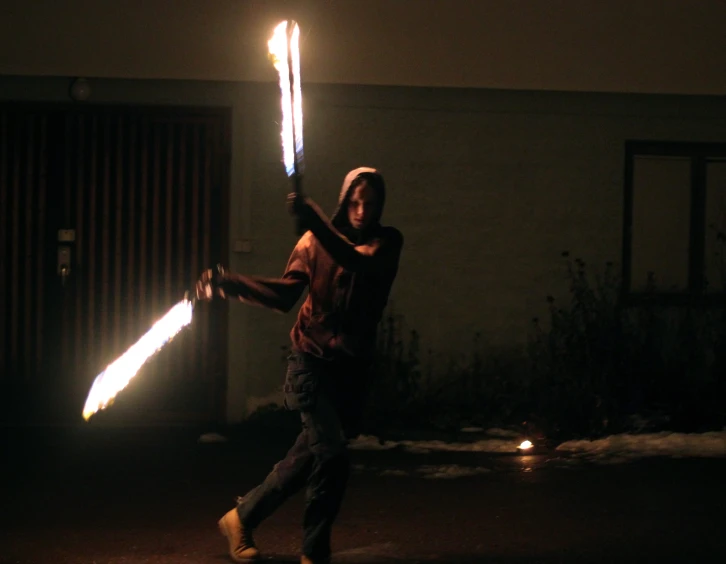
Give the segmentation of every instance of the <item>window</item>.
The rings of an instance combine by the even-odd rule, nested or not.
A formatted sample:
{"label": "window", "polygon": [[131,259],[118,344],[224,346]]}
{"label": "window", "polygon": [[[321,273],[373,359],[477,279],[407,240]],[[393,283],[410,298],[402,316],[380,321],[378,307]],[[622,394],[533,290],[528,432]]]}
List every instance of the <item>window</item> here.
{"label": "window", "polygon": [[623,296],[626,303],[645,298],[656,299],[665,303],[723,302],[726,297],[726,162],[726,143],[692,143],[629,141],[626,145],[623,250]]}

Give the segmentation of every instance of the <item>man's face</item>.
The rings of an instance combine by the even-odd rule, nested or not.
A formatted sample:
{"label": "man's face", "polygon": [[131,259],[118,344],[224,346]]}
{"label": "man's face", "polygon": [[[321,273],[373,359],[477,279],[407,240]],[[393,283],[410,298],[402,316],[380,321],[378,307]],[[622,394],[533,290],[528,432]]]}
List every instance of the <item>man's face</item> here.
{"label": "man's face", "polygon": [[348,202],[348,219],[351,226],[356,229],[361,230],[365,229],[370,223],[377,212],[378,202],[377,194],[374,189],[370,187],[366,181],[364,181],[353,189]]}

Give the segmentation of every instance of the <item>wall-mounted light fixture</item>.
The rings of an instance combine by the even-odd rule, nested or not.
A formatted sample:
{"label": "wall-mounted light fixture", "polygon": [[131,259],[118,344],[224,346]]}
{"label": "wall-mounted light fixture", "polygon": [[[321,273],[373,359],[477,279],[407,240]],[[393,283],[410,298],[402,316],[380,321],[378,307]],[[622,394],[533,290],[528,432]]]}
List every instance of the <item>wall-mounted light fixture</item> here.
{"label": "wall-mounted light fixture", "polygon": [[85,101],[89,98],[90,94],[90,86],[88,82],[85,78],[76,78],[71,84],[69,93],[72,100],[79,102]]}

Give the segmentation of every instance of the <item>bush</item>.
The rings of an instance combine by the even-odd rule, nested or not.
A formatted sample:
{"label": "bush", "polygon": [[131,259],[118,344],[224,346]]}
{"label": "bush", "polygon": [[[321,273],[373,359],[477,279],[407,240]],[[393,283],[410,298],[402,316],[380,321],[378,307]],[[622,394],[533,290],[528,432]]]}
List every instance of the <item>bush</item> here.
{"label": "bush", "polygon": [[367,418],[368,432],[385,432],[386,428],[416,427],[452,431],[465,426],[504,425],[521,420],[526,414],[524,396],[526,389],[522,374],[523,355],[521,351],[486,350],[479,333],[473,336],[471,354],[461,358],[449,357],[443,369],[437,368],[433,351],[428,348],[423,359],[420,337],[416,330],[407,330],[403,318],[391,309],[386,314],[379,328],[377,352],[373,373],[374,378]]}
{"label": "bush", "polygon": [[[623,306],[620,299],[621,282],[612,263],[607,263],[600,273],[589,274],[583,261],[563,253],[570,302],[563,304],[548,296],[548,320],[533,319],[527,350],[493,350],[485,347],[479,334],[473,337],[471,354],[462,359],[451,358],[444,369],[434,369],[433,352],[428,348],[423,359],[419,333],[405,328],[403,317],[389,310],[380,326],[373,388],[367,421],[368,432],[384,432],[385,428],[411,426],[453,430],[470,425],[536,428],[554,440],[647,429],[691,432],[720,428],[726,423],[723,407],[726,396],[726,316],[722,308],[708,309],[694,304],[676,307],[661,306],[654,300],[632,307]],[[649,291],[655,292],[654,280]]]}
{"label": "bush", "polygon": [[[529,353],[532,363],[532,388],[538,401],[533,409],[551,434],[571,436],[595,435],[630,430],[635,418],[656,419],[669,422],[668,427],[675,430],[694,431],[724,425],[722,407],[726,389],[724,383],[726,320],[722,311],[689,305],[674,307],[659,306],[654,299],[634,307],[624,307],[619,299],[620,281],[611,263],[607,263],[602,275],[589,277],[582,259],[571,260],[564,252],[572,303],[562,308],[549,296],[549,327],[545,330],[537,319],[533,320],[533,333],[529,346]],[[656,291],[653,282],[649,292]]]}

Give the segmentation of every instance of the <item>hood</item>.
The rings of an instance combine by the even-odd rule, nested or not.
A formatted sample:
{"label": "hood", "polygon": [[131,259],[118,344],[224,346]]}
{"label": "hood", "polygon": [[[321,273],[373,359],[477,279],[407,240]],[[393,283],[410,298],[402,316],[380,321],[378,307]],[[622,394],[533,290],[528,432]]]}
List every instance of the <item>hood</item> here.
{"label": "hood", "polygon": [[384,207],[386,194],[384,178],[377,169],[369,167],[360,167],[350,171],[345,177],[340,192],[337,207],[331,218],[332,224],[338,229],[344,232],[349,231],[351,227],[348,221],[347,206],[352,186],[358,183],[354,182],[360,177],[364,178],[373,189],[377,192],[379,204],[377,213],[373,218],[369,227],[366,231],[376,230],[380,225],[380,221]]}

